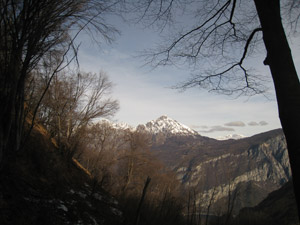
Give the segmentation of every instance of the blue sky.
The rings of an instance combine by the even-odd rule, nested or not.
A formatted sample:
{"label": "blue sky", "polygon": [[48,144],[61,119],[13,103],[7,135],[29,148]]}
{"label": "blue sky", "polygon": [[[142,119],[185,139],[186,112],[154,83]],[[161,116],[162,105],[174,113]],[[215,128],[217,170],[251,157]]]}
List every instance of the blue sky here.
{"label": "blue sky", "polygon": [[[110,45],[103,45],[99,48],[96,44],[91,42],[88,37],[83,34],[80,37],[81,45],[79,53],[80,68],[87,72],[98,72],[101,70],[107,73],[111,81],[115,84],[112,95],[116,99],[120,101],[120,110],[112,119],[119,122],[124,122],[134,126],[145,123],[162,115],[166,115],[198,131],[202,135],[212,137],[217,137],[224,136],[228,134],[241,134],[248,136],[280,127],[275,97],[272,88],[270,91],[269,100],[262,96],[246,97],[241,97],[237,99],[222,95],[218,95],[196,88],[181,92],[170,87],[186,79],[191,74],[187,68],[165,67],[153,70],[149,67],[143,65],[145,62],[139,56],[139,52],[145,49],[153,47],[160,40],[157,34],[153,30],[143,29],[139,26],[129,25],[119,21],[114,21],[117,28],[121,31],[121,35],[116,37],[116,41]],[[262,54],[260,57],[252,59],[251,62],[257,70],[265,74],[269,72],[268,68],[262,65],[263,56]],[[300,45],[298,40],[294,41],[292,47],[296,65],[300,65]]]}

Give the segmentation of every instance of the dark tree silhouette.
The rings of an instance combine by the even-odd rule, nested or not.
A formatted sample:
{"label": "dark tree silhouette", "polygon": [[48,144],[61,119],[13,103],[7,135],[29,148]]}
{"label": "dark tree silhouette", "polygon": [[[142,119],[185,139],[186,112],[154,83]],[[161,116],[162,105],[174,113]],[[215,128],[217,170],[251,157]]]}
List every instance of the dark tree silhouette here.
{"label": "dark tree silhouette", "polygon": [[103,19],[104,14],[110,11],[115,1],[101,0],[65,0],[61,1],[53,0],[0,0],[0,106],[1,110],[0,115],[0,165],[2,166],[7,157],[14,154],[20,146],[23,127],[22,126],[24,118],[24,85],[30,71],[38,67],[44,57],[50,58],[60,54],[60,61],[56,70],[61,69],[68,64],[75,57],[69,57],[73,49],[76,53],[77,48],[74,44],[74,40],[80,31],[84,29],[92,33],[101,35],[102,39],[111,40],[113,34],[115,30],[106,23]]}
{"label": "dark tree silhouette", "polygon": [[[149,51],[146,55],[147,62],[153,66],[166,65],[180,63],[185,63],[192,65],[194,75],[178,86],[181,88],[202,87],[215,92],[224,94],[251,95],[265,93],[268,83],[264,82],[267,77],[252,71],[246,63],[247,58],[258,49],[258,45],[264,45],[266,52],[265,65],[269,66],[275,88],[280,119],[287,142],[289,155],[293,178],[294,189],[298,205],[298,214],[300,203],[300,167],[296,165],[300,163],[300,144],[299,140],[300,134],[299,130],[300,124],[300,86],[299,81],[284,28],[284,23],[291,32],[296,31],[300,14],[300,2],[293,0],[259,0],[247,1],[237,0],[189,1],[171,0],[140,0],[135,2],[133,10],[142,12],[140,19],[150,25],[158,24],[161,29],[171,26],[171,34],[168,41],[153,51]],[[188,14],[181,14],[180,18],[186,18],[192,12],[197,25],[183,23],[181,30],[172,26],[177,23],[180,9],[184,10]]]}

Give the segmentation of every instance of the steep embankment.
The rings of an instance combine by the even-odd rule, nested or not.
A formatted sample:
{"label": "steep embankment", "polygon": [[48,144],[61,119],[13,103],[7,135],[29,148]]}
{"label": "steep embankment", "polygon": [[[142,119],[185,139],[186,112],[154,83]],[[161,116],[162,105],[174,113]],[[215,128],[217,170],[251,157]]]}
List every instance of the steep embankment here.
{"label": "steep embankment", "polygon": [[93,181],[86,172],[80,166],[77,162],[70,159],[56,149],[44,130],[40,127],[39,129],[34,129],[23,150],[12,160],[8,164],[1,172],[0,177],[1,182],[0,187],[0,225],[23,224],[37,225],[81,224],[109,224],[114,225],[121,224],[122,219],[122,213],[118,208],[118,203],[108,194],[93,185]]}

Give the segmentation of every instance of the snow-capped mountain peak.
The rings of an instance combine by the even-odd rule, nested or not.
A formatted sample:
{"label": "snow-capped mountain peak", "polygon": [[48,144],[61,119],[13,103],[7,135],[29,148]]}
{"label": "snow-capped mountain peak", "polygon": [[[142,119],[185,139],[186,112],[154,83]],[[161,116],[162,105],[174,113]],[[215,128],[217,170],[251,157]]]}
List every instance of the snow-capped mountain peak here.
{"label": "snow-capped mountain peak", "polygon": [[198,133],[187,126],[176,121],[177,120],[172,119],[165,115],[163,115],[157,119],[149,122],[144,125],[144,129],[154,134],[163,133],[175,134],[184,135],[198,135]]}

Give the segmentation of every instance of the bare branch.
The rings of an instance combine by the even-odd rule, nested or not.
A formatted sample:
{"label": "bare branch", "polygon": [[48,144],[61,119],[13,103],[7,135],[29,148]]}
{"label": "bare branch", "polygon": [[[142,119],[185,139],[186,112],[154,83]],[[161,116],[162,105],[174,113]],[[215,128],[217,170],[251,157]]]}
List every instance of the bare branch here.
{"label": "bare branch", "polygon": [[[174,88],[184,89],[182,90],[184,90],[191,87],[202,86],[206,87],[207,84],[210,84],[210,91],[214,91],[217,92],[222,91],[222,93],[227,94],[232,94],[236,92],[240,92],[245,93],[245,90],[248,89],[254,94],[262,93],[262,90],[257,89],[257,87],[253,86],[249,79],[249,74],[247,70],[243,65],[245,59],[250,45],[252,40],[256,33],[257,33],[263,30],[260,28],[255,28],[249,36],[244,47],[244,50],[242,55],[239,61],[235,63],[232,64],[226,68],[221,70],[220,72],[212,73],[208,73],[204,75],[199,76],[199,75],[196,76],[187,82],[185,82]],[[240,88],[226,89],[222,86],[223,81],[222,81],[226,74],[233,71],[235,68],[239,68],[244,76],[245,84],[245,86],[241,86]]]}
{"label": "bare branch", "polygon": [[[155,49],[145,52],[144,56],[146,63],[154,68],[167,65],[186,65],[191,68],[195,75],[189,80],[180,84],[176,87],[185,91],[186,88],[200,86],[215,92],[227,94],[234,94],[235,91],[238,96],[241,93],[248,95],[263,93],[267,89],[257,81],[264,79],[254,75],[245,65],[245,60],[255,51],[251,51],[255,45],[263,43],[255,38],[257,33],[263,30],[259,27],[254,5],[250,3],[240,3],[236,0],[216,0],[209,3],[204,3],[194,2],[193,7],[199,7],[199,10],[188,8],[186,9],[196,12],[195,16],[200,18],[200,24],[192,25],[188,24],[184,27],[184,31],[179,33],[173,39],[172,37]],[[162,9],[166,9],[166,7],[158,4],[155,12],[163,13]],[[154,10],[152,4],[162,2],[151,0],[151,6],[146,7],[146,10]],[[156,13],[155,22],[161,19]],[[150,16],[145,11],[144,17]],[[245,9],[248,5],[254,8]],[[167,1],[168,5],[171,2]],[[208,67],[211,63],[211,68]]]}
{"label": "bare branch", "polygon": [[247,40],[246,45],[245,45],[243,54],[239,63],[241,66],[245,58],[250,44],[254,36],[257,32],[261,32],[262,30],[262,28],[260,27],[255,29],[254,29]]}
{"label": "bare branch", "polygon": [[234,31],[234,36],[236,36],[235,23],[233,23],[233,20],[232,22],[234,14],[236,5],[236,0],[233,0],[233,3],[230,16],[229,21],[232,26],[232,27]]}
{"label": "bare branch", "polygon": [[[200,30],[201,29],[212,20],[216,17],[218,16],[218,17],[214,23],[214,24],[220,19],[220,15],[218,14],[221,14],[226,10],[230,3],[230,0],[226,2],[218,11],[202,24],[199,26],[182,35],[170,45],[167,49],[168,54],[177,44],[188,36],[196,31]],[[224,25],[223,23],[222,25]]]}

